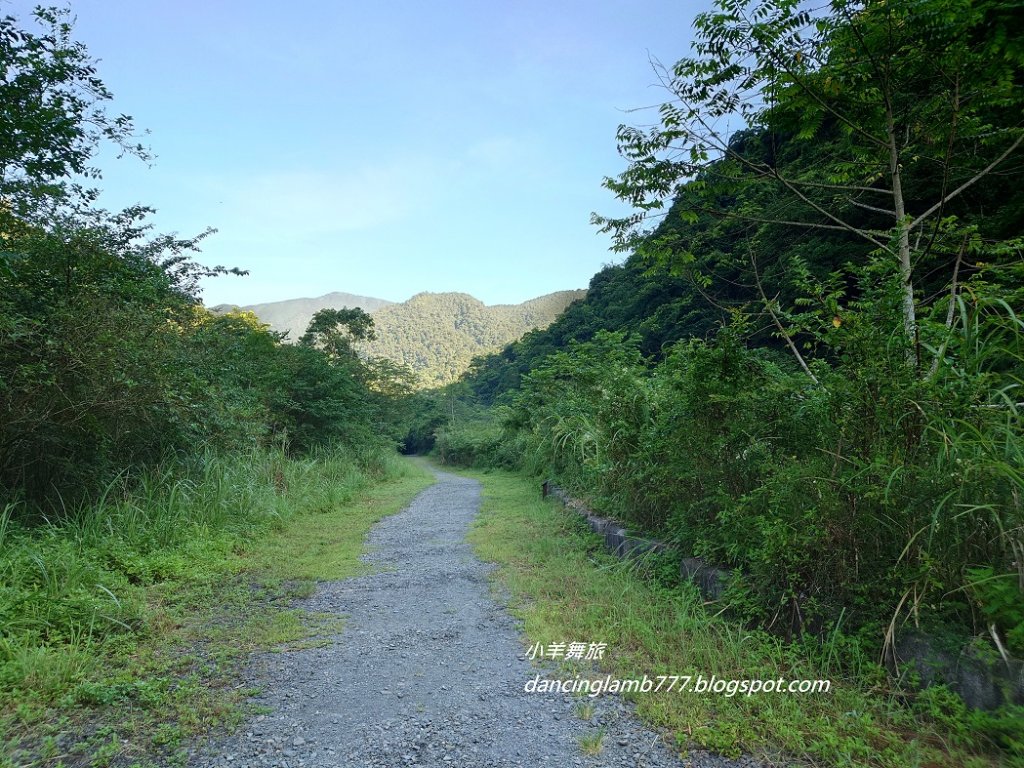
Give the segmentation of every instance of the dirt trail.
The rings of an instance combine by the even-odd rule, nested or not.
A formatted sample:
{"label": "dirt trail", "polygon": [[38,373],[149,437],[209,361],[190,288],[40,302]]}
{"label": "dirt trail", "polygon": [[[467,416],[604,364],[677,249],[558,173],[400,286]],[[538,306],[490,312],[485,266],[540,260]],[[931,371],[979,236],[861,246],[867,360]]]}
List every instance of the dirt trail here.
{"label": "dirt trail", "polygon": [[[595,717],[585,722],[576,713],[578,699],[559,694],[525,693],[524,684],[539,672],[525,656],[516,621],[494,601],[488,587],[489,566],[476,559],[465,540],[466,529],[479,508],[479,485],[474,481],[439,471],[437,483],[419,495],[406,510],[379,523],[370,533],[368,560],[379,569],[378,573],[320,585],[315,595],[302,603],[308,610],[345,615],[344,629],[328,647],[264,655],[254,667],[254,682],[264,691],[255,701],[271,712],[250,719],[233,734],[194,754],[189,764],[203,767],[244,766],[320,767],[335,766],[448,766],[470,768],[489,766],[693,766],[722,768],[744,764],[703,755],[681,762],[656,734],[638,724],[629,707],[616,697],[586,698],[595,705]],[[584,755],[581,745],[603,733],[601,752]]]}

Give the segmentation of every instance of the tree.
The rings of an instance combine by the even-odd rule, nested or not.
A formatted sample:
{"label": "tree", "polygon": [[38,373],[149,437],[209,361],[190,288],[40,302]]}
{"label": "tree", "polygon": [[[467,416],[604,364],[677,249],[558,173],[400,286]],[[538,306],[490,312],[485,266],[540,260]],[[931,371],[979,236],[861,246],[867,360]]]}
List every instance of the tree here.
{"label": "tree", "polygon": [[40,31],[23,30],[14,16],[0,17],[0,235],[8,245],[0,253],[0,274],[10,274],[15,255],[9,246],[33,227],[65,240],[75,239],[79,227],[107,239],[112,252],[149,259],[171,277],[175,288],[196,302],[200,278],[226,274],[244,275],[245,270],[201,266],[188,256],[213,229],[208,229],[194,238],[183,239],[167,235],[152,236],[145,219],[154,209],[137,205],[113,215],[92,206],[98,192],[82,185],[87,180],[100,178],[100,172],[89,163],[103,143],[114,144],[120,151],[149,161],[150,153],[139,141],[132,117],[107,111],[113,96],[96,73],[95,63],[84,44],[73,39],[70,10],[39,6],[32,15]]}
{"label": "tree", "polygon": [[[92,207],[96,193],[83,187],[83,180],[100,176],[89,163],[104,142],[146,159],[147,151],[136,142],[131,117],[107,113],[110,96],[83,44],[72,40],[69,10],[38,8],[33,15],[39,31],[23,30],[13,16],[0,17],[0,507],[11,497],[64,510],[108,482],[114,476],[210,438],[228,444],[239,436],[260,432],[261,425],[245,423],[261,406],[241,376],[212,373],[219,364],[204,357],[217,336],[226,350],[229,332],[221,326],[202,334],[196,329],[199,278],[238,270],[204,267],[190,257],[206,233],[190,239],[152,234],[144,220],[150,209],[138,205],[114,214]],[[201,334],[206,344],[192,343]]]}
{"label": "tree", "polygon": [[373,318],[360,308],[340,309],[324,308],[315,313],[299,342],[301,346],[317,348],[323,351],[333,360],[359,360],[354,345],[361,341],[373,341],[376,337]]}
{"label": "tree", "polygon": [[907,2],[833,0],[826,13],[809,10],[798,0],[718,0],[717,9],[696,18],[696,56],[680,60],[671,70],[658,67],[672,99],[659,107],[660,124],[648,130],[620,126],[619,146],[630,167],[606,186],[637,209],[623,218],[593,217],[622,249],[643,247],[657,259],[693,259],[674,235],[652,239],[645,223],[674,201],[672,214],[692,223],[705,214],[757,224],[839,232],[860,241],[867,251],[884,255],[900,277],[902,328],[906,344],[920,360],[919,305],[923,297],[915,292],[922,268],[946,270],[945,289],[935,295],[955,297],[970,252],[981,262],[985,238],[972,225],[972,214],[981,199],[983,183],[1004,170],[1024,139],[1021,116],[1021,3],[914,0]]}
{"label": "tree", "polygon": [[186,332],[196,308],[193,299],[158,262],[153,252],[139,248],[119,230],[65,225],[58,221],[48,231],[34,226],[5,232],[6,268],[0,275],[0,489],[20,488],[35,500],[56,492],[68,503],[97,480],[102,483],[120,468],[141,464],[188,442],[198,399],[195,395],[196,358],[186,355]]}
{"label": "tree", "polygon": [[138,140],[131,116],[109,114],[106,106],[113,96],[96,73],[95,63],[82,43],[73,40],[70,10],[39,7],[32,13],[41,31],[33,32],[18,27],[18,20],[11,16],[0,17],[0,199],[3,210],[24,217],[36,214],[44,201],[51,203],[91,202],[96,195],[72,178],[95,179],[101,174],[89,163],[102,142],[111,142],[123,152],[148,160],[148,151]]}

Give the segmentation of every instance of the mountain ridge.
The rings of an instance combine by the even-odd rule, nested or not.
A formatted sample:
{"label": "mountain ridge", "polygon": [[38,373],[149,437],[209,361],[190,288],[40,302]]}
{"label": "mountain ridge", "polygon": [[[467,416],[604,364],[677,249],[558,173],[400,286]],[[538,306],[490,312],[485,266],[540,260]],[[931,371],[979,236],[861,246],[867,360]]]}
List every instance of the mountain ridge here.
{"label": "mountain ridge", "polygon": [[349,309],[358,307],[371,314],[379,308],[396,303],[389,300],[353,294],[345,292],[333,291],[318,297],[301,297],[247,305],[229,304],[218,304],[208,308],[218,314],[239,310],[253,312],[262,321],[278,332],[288,332],[288,341],[297,341],[316,312],[323,308],[340,309]]}
{"label": "mountain ridge", "polygon": [[373,317],[377,339],[359,344],[360,354],[382,357],[407,366],[416,374],[421,387],[441,386],[457,380],[468,368],[472,358],[495,352],[532,330],[546,328],[571,304],[586,295],[586,290],[565,290],[542,295],[517,304],[488,305],[468,293],[421,291],[402,303],[341,292],[331,292],[320,297],[291,299],[248,305],[220,304],[210,308],[213,312],[250,311],[275,331],[287,333],[287,341],[294,342],[301,336],[313,315],[321,309],[361,308]]}

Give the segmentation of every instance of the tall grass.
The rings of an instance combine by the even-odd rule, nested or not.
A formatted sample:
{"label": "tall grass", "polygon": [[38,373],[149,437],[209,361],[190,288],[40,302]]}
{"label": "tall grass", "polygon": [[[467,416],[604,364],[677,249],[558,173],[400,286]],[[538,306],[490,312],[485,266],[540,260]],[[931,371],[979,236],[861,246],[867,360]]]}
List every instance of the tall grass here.
{"label": "tall grass", "polygon": [[97,502],[67,511],[63,519],[31,527],[19,522],[24,512],[11,504],[0,513],[0,706],[23,694],[54,695],[84,678],[97,652],[106,644],[158,631],[159,607],[148,603],[149,588],[166,580],[199,582],[226,575],[242,567],[237,552],[259,534],[284,525],[294,515],[331,509],[347,502],[376,479],[396,473],[397,459],[384,450],[368,449],[357,454],[350,451],[324,451],[300,460],[273,450],[257,450],[236,456],[210,452],[169,460],[134,478],[124,474],[108,485]]}
{"label": "tall grass", "polygon": [[538,498],[535,482],[499,470],[471,474],[484,485],[484,506],[468,538],[481,558],[498,563],[496,575],[510,594],[513,608],[523,621],[526,643],[605,642],[608,650],[596,668],[565,660],[554,678],[611,676],[620,679],[662,675],[716,676],[720,680],[778,679],[830,680],[830,691],[817,694],[714,695],[693,690],[628,694],[637,704],[639,714],[664,733],[673,736],[679,749],[704,748],[735,757],[746,751],[772,764],[893,768],[908,766],[1023,767],[1021,708],[994,713],[970,712],[945,688],[937,687],[910,697],[887,683],[884,673],[853,639],[835,629],[823,643],[805,636],[787,644],[778,636],[712,615],[692,584],[669,588],[644,574],[638,564],[616,560],[603,551],[603,543],[574,515]]}
{"label": "tall grass", "polygon": [[826,340],[843,354],[815,360],[816,385],[783,356],[747,345],[743,324],[725,327],[713,341],[692,340],[674,345],[657,365],[643,359],[624,334],[599,334],[591,341],[551,355],[525,378],[506,412],[445,429],[436,442],[443,460],[463,466],[520,468],[552,476],[595,508],[694,554],[734,568],[739,576],[729,604],[750,620],[788,635],[826,632],[842,623],[844,632],[857,634],[877,657],[889,657],[893,639],[912,625],[952,632],[962,644],[975,634],[1012,654],[1024,654],[1024,444],[1022,381],[1024,368],[1024,323],[1003,301],[960,303],[960,322],[940,327],[946,342],[934,349],[938,364],[926,378],[907,366],[904,351],[887,347],[889,326],[872,312],[850,313]]}

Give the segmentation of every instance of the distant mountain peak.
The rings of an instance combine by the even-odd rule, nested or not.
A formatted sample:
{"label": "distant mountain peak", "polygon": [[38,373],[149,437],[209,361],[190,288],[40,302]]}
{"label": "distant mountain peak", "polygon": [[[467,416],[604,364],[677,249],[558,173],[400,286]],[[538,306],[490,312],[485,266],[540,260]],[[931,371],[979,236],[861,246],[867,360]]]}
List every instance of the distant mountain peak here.
{"label": "distant mountain peak", "polygon": [[222,313],[238,309],[253,312],[262,321],[278,332],[288,332],[288,338],[293,341],[301,336],[315,313],[323,308],[340,309],[360,308],[369,313],[373,313],[382,307],[395,303],[379,298],[361,296],[343,292],[331,292],[319,297],[306,297],[242,306],[226,304],[220,304],[210,308],[211,312]]}
{"label": "distant mountain peak", "polygon": [[467,369],[472,358],[497,351],[532,329],[548,327],[571,302],[586,296],[585,290],[569,290],[540,296],[519,304],[487,305],[472,295],[460,292],[420,292],[401,304],[337,291],[319,297],[293,299],[239,307],[235,305],[216,305],[210,311],[223,312],[240,309],[252,312],[275,331],[286,332],[291,341],[299,338],[316,312],[324,308],[340,309],[358,307],[374,315],[377,340],[361,345],[361,351],[368,355],[386,358],[407,365],[417,373],[423,386],[438,386],[457,380]]}

